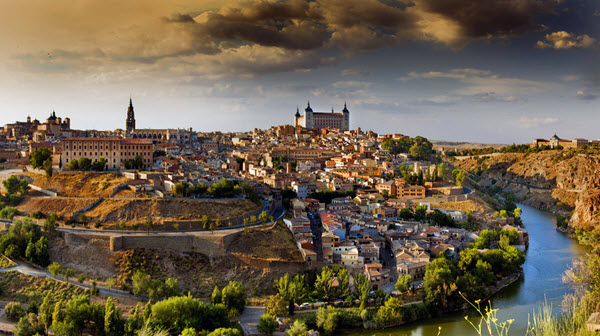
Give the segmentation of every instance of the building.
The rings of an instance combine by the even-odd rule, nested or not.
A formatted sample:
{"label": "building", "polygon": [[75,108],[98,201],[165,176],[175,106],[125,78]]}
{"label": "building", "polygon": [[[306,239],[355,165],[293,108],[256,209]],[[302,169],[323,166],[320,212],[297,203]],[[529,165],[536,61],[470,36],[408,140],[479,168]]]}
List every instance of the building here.
{"label": "building", "polygon": [[573,148],[580,148],[584,146],[588,146],[600,144],[600,140],[589,140],[581,138],[577,138],[572,140],[564,139],[559,138],[555,133],[549,140],[544,139],[540,138],[535,139],[531,145],[533,147],[547,146],[554,149],[560,146],[560,147],[568,149]]}
{"label": "building", "polygon": [[17,122],[10,124],[6,124],[4,127],[4,132],[9,139],[19,139],[32,140],[38,142],[55,140],[63,137],[67,137],[71,135],[70,130],[70,118],[65,118],[57,117],[55,112],[53,111],[47,119],[45,123],[40,123],[40,121],[36,119],[32,121],[30,116],[28,116],[26,122]]}
{"label": "building", "polygon": [[301,126],[305,128],[313,130],[324,129],[338,129],[343,131],[347,131],[350,129],[349,122],[349,111],[345,103],[341,113],[336,113],[332,108],[332,112],[314,112],[310,106],[310,102],[309,101],[305,111],[304,116],[301,116],[298,108],[294,117],[294,124],[296,127]]}
{"label": "building", "polygon": [[147,139],[132,139],[116,137],[99,137],[95,138],[75,137],[62,140],[62,151],[61,164],[63,168],[67,167],[70,161],[85,157],[91,159],[93,163],[102,157],[107,160],[106,170],[116,170],[120,169],[125,160],[134,159],[138,156],[141,157],[144,167],[150,167],[152,162],[154,147],[151,140]]}

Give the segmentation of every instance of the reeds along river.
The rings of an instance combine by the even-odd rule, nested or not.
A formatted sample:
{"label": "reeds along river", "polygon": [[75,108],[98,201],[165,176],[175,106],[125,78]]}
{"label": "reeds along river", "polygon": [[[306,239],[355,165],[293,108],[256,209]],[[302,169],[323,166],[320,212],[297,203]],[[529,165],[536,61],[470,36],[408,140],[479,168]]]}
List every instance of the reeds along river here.
{"label": "reeds along river", "polygon": [[[529,248],[526,254],[526,260],[523,266],[523,276],[515,282],[497,293],[492,299],[493,308],[499,308],[498,317],[500,321],[514,319],[509,335],[525,335],[530,316],[542,306],[545,300],[555,307],[559,307],[564,294],[569,292],[568,286],[562,283],[562,274],[571,266],[573,259],[585,253],[584,249],[575,240],[568,237],[555,229],[555,217],[551,213],[540,211],[528,206],[521,204],[517,205],[523,210],[521,217],[529,235]],[[437,336],[439,331],[438,327],[442,327],[441,336],[459,336],[476,335],[475,330],[463,319],[466,314],[474,316],[476,312],[461,312],[435,319],[419,321],[411,324],[396,328],[375,331],[371,330],[353,330],[342,333],[349,336],[360,335],[395,336]],[[555,308],[555,313],[559,313],[561,308]]]}

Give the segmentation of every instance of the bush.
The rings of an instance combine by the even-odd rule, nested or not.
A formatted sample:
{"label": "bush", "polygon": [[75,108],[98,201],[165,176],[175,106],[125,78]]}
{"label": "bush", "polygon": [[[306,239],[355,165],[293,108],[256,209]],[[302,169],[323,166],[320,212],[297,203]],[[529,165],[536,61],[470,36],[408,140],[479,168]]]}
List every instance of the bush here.
{"label": "bush", "polygon": [[36,219],[42,219],[44,216],[43,212],[39,211],[34,211],[36,212],[31,213],[31,217],[35,218]]}
{"label": "bush", "polygon": [[25,311],[20,303],[16,302],[10,302],[6,305],[5,309],[5,313],[8,319],[12,321],[18,321],[21,317],[25,316]]}
{"label": "bush", "polygon": [[257,328],[259,332],[265,335],[269,335],[269,336],[273,334],[277,328],[278,324],[273,316],[267,313],[264,313],[259,319],[258,323]]}
{"label": "bush", "polygon": [[246,302],[246,290],[244,286],[240,282],[234,281],[230,281],[228,285],[222,289],[222,302],[227,308],[231,309],[235,309],[239,313],[243,312]]}
{"label": "bush", "polygon": [[1,210],[0,211],[0,218],[4,219],[8,219],[11,220],[19,213],[18,209],[17,209],[13,207],[7,207]]}

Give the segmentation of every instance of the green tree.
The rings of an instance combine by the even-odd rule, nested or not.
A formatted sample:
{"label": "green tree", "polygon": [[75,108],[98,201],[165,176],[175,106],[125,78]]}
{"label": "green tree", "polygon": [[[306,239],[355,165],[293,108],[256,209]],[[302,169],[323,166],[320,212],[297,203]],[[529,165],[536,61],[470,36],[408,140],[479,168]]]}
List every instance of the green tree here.
{"label": "green tree", "polygon": [[358,297],[361,303],[359,309],[362,310],[366,308],[366,306],[370,289],[370,282],[364,273],[359,273],[354,279],[354,283],[357,297]]}
{"label": "green tree", "polygon": [[30,156],[29,161],[33,168],[35,169],[40,168],[44,166],[45,161],[51,159],[52,154],[50,150],[49,149],[44,147],[40,147],[32,152]]}
{"label": "green tree", "polygon": [[42,323],[44,324],[46,331],[49,329],[52,324],[52,318],[53,306],[51,302],[52,298],[52,292],[48,291],[40,307],[40,318]]}
{"label": "green tree", "polygon": [[91,169],[95,171],[102,171],[105,169],[107,162],[107,161],[104,157],[100,157],[98,160],[94,161],[91,165]]}
{"label": "green tree", "polygon": [[395,287],[399,292],[405,292],[409,290],[412,286],[412,283],[413,279],[411,275],[399,275]]}
{"label": "green tree", "polygon": [[122,325],[121,327],[122,322],[119,310],[115,305],[111,298],[109,297],[106,302],[105,306],[104,321],[104,331],[107,336],[118,336],[122,335]]}
{"label": "green tree", "polygon": [[55,276],[59,273],[61,266],[59,263],[55,262],[52,262],[47,268],[53,276]]}
{"label": "green tree", "polygon": [[203,229],[209,229],[210,218],[206,215],[203,215],[200,220],[202,225]]}
{"label": "green tree", "polygon": [[411,156],[418,160],[425,160],[429,159],[432,153],[433,149],[433,145],[425,138],[420,136],[414,137],[414,143],[409,149]]}
{"label": "green tree", "polygon": [[331,335],[338,328],[338,324],[342,314],[339,309],[331,307],[322,308],[322,307],[317,310],[316,317],[316,321],[317,327],[323,331],[327,335]]}
{"label": "green tree", "polygon": [[92,160],[86,157],[82,157],[78,159],[78,169],[84,171],[86,171],[90,169],[92,165]]}
{"label": "green tree", "polygon": [[207,336],[242,336],[242,334],[238,329],[234,328],[218,328],[208,334]]}
{"label": "green tree", "polygon": [[215,286],[211,296],[211,303],[214,305],[222,303],[222,296],[221,291],[216,284]]}
{"label": "green tree", "polygon": [[43,324],[39,319],[37,315],[38,314],[30,313],[20,318],[18,323],[15,326],[15,328],[12,334],[15,336],[28,336],[41,335],[45,334],[45,329]]}
{"label": "green tree", "polygon": [[389,297],[383,306],[379,307],[377,312],[375,318],[376,323],[381,327],[385,327],[397,325],[402,322],[402,313],[403,305],[402,301],[394,297]]}
{"label": "green tree", "polygon": [[295,320],[291,327],[286,331],[285,335],[288,336],[308,336],[308,331],[307,327],[305,323],[299,320]]}
{"label": "green tree", "polygon": [[9,302],[5,307],[5,313],[7,318],[12,321],[18,321],[21,317],[25,316],[25,311],[20,303],[16,302]]}
{"label": "green tree", "polygon": [[70,281],[69,280],[69,278],[73,277],[75,275],[75,271],[72,269],[67,267],[62,270],[62,273],[64,277],[66,282]]}
{"label": "green tree", "polygon": [[246,302],[246,290],[244,286],[240,282],[234,281],[230,281],[227,286],[224,287],[222,291],[222,303],[229,309],[235,309],[239,313],[243,312]]}
{"label": "green tree", "polygon": [[177,182],[173,187],[173,193],[177,196],[183,197],[187,197],[189,192],[189,184],[186,182]]}
{"label": "green tree", "polygon": [[266,312],[274,316],[289,316],[289,300],[287,300],[278,293],[270,296],[265,303],[265,308]]}
{"label": "green tree", "polygon": [[445,258],[437,258],[427,265],[423,282],[424,298],[424,303],[433,308],[434,309],[447,310],[450,302],[459,302],[459,300],[452,301],[451,297],[457,294],[457,287],[454,282],[458,274],[454,264]]}
{"label": "green tree", "polygon": [[273,334],[277,328],[278,325],[275,319],[272,315],[266,313],[262,315],[261,315],[258,322],[257,326],[257,330],[262,334],[267,335],[269,336]]}
{"label": "green tree", "polygon": [[53,173],[53,170],[52,163],[51,159],[48,159],[43,162],[43,166],[46,176],[51,177]]}
{"label": "green tree", "polygon": [[29,183],[26,179],[20,179],[13,175],[2,182],[7,194],[10,195],[16,195],[18,192],[21,196],[25,194],[30,190]]}

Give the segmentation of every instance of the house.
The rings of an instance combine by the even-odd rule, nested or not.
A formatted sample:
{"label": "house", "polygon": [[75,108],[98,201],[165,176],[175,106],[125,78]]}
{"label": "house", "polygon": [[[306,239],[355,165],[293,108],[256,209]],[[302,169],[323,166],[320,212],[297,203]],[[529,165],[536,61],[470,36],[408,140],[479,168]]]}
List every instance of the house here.
{"label": "house", "polygon": [[371,284],[371,289],[375,290],[379,289],[386,284],[389,283],[390,271],[389,269],[384,269],[381,263],[374,263],[372,264],[365,264],[364,267],[365,274],[370,282]]}

